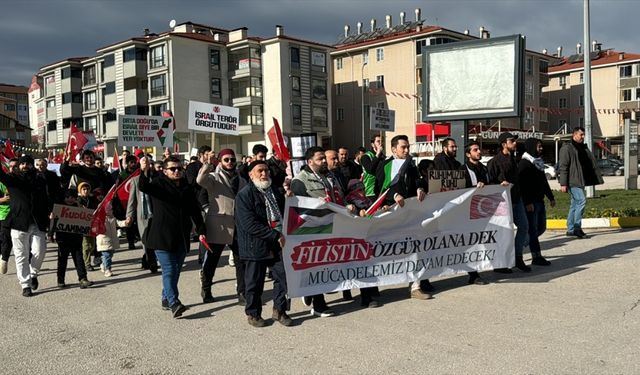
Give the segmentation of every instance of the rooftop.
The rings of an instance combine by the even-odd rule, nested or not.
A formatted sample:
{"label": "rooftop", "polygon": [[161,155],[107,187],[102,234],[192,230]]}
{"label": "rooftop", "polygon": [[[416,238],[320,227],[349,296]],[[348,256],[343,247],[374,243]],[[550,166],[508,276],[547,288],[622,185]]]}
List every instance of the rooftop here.
{"label": "rooftop", "polygon": [[[627,62],[640,60],[640,54],[635,54],[617,51],[611,49],[603,51],[596,51],[590,52],[591,64],[592,67],[613,64],[621,64]],[[584,54],[577,54],[561,58],[563,59],[560,62],[554,65],[549,67],[549,73],[555,73],[583,68],[584,64]]]}
{"label": "rooftop", "polygon": [[8,84],[0,83],[0,93],[9,93],[26,94],[28,90],[28,88],[24,86],[20,86]]}

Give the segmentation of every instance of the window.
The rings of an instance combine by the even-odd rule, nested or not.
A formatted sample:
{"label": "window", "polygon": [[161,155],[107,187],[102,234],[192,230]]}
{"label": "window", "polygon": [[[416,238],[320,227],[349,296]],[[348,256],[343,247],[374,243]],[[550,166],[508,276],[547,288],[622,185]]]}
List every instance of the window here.
{"label": "window", "polygon": [[165,96],[166,94],[165,79],[165,75],[159,75],[150,78],[151,85],[150,92],[150,98]]}
{"label": "window", "polygon": [[384,49],[382,48],[377,48],[376,51],[376,61],[383,61],[384,59]]}
{"label": "window", "polygon": [[381,89],[379,88],[384,88],[384,77],[383,75],[380,75],[376,76],[376,88]]}
{"label": "window", "polygon": [[529,57],[528,57],[526,61],[527,76],[528,75],[532,75],[533,73],[533,58]]}
{"label": "window", "polygon": [[540,60],[539,63],[539,72],[544,73],[548,73],[548,69],[549,63],[547,60]]}
{"label": "window", "polygon": [[336,85],[335,83],[336,91],[336,95],[338,96],[343,95],[343,89],[344,87],[342,83],[337,83]]}
{"label": "window", "polygon": [[215,98],[221,98],[221,82],[220,78],[212,78],[211,81],[211,96]]}
{"label": "window", "polygon": [[128,115],[147,115],[148,111],[148,106],[138,106],[134,105],[132,106],[126,106],[125,109],[125,114]]}
{"label": "window", "polygon": [[47,130],[50,131],[55,131],[57,128],[57,120],[47,121]]}
{"label": "window", "polygon": [[584,72],[580,72],[579,77],[579,83],[582,83],[580,84],[584,83]]}
{"label": "window", "polygon": [[526,81],[525,84],[525,100],[528,101],[533,101],[534,99],[534,86],[533,82],[529,81]]}
{"label": "window", "polygon": [[95,132],[93,133],[97,133],[97,117],[93,116],[95,117],[88,117],[84,119],[85,130],[89,131],[92,130]]}
{"label": "window", "polygon": [[292,96],[299,97],[301,96],[300,83],[300,77],[294,76],[292,76]]}
{"label": "window", "polygon": [[70,128],[71,124],[73,124],[77,126],[78,128],[82,128],[83,126],[83,119],[81,118],[64,118],[63,121],[63,129],[67,129]]}
{"label": "window", "polygon": [[[116,121],[117,118],[116,111],[115,109],[110,109],[104,114],[103,115],[103,123],[106,124],[107,122]],[[106,134],[106,130],[105,128],[105,132]]]}
{"label": "window", "polygon": [[626,66],[621,66],[620,69],[620,77],[622,78],[627,77],[631,77],[632,75],[632,65],[628,65]]}
{"label": "window", "polygon": [[560,98],[559,101],[559,108],[567,108],[567,99],[565,98]]}
{"label": "window", "polygon": [[55,99],[51,99],[53,100],[47,100],[46,103],[46,107],[48,108],[52,108],[56,106],[55,101]]}
{"label": "window", "polygon": [[376,104],[376,108],[379,108],[384,109],[385,107],[385,102],[377,102]]}
{"label": "window", "polygon": [[636,88],[636,100],[640,101],[640,88]]}
{"label": "window", "polygon": [[113,66],[115,63],[114,55],[112,54],[108,54],[110,55],[105,55],[104,60],[102,63],[102,69]]}
{"label": "window", "polygon": [[163,104],[152,105],[151,108],[150,115],[153,116],[161,116],[163,112],[165,112],[167,109],[167,103],[161,103]]}
{"label": "window", "polygon": [[105,95],[111,94],[115,93],[115,82],[108,82],[103,89],[104,96]]}
{"label": "window", "polygon": [[317,51],[312,51],[311,54],[311,69],[312,71],[321,72],[326,72],[326,56],[325,52]]}
{"label": "window", "polygon": [[4,111],[16,111],[16,106],[15,104],[11,104],[7,103],[5,104],[4,105]]}
{"label": "window", "polygon": [[316,79],[312,79],[312,96],[316,99],[327,100],[327,88],[326,90],[327,81],[325,80]]}
{"label": "window", "polygon": [[339,121],[343,121],[344,119],[344,109],[342,108],[338,108],[337,111],[336,115],[336,119]]}
{"label": "window", "polygon": [[86,85],[91,85],[96,84],[96,67],[94,64],[93,66],[87,67],[83,69],[83,85],[88,86]]}
{"label": "window", "polygon": [[579,125],[580,127],[584,127],[584,119],[585,118],[581,117],[579,119]]}
{"label": "window", "polygon": [[153,47],[151,50],[150,68],[156,68],[161,67],[165,65],[164,56],[164,45],[159,45],[161,46]]}
{"label": "window", "polygon": [[579,105],[580,107],[584,107],[584,95],[580,95],[579,100]]}
{"label": "window", "polygon": [[147,57],[147,52],[145,49],[137,48],[133,47],[123,51],[123,60],[124,62],[137,60],[142,61],[146,61]]}
{"label": "window", "polygon": [[530,125],[534,124],[534,116],[533,112],[525,111],[524,116],[525,125]]}
{"label": "window", "polygon": [[61,79],[72,78],[82,78],[82,72],[80,68],[77,68],[68,67],[61,69]]}
{"label": "window", "polygon": [[632,94],[631,89],[624,89],[626,90],[622,90],[622,101],[630,101],[632,100],[631,95]]}
{"label": "window", "polygon": [[210,63],[211,69],[215,70],[219,70],[220,68],[220,51],[216,49],[211,49],[210,52]]}
{"label": "window", "polygon": [[77,103],[82,103],[82,94],[78,93],[66,92],[68,93],[63,93],[62,98],[62,104]]}
{"label": "window", "polygon": [[559,76],[559,83],[561,86],[565,86],[566,85],[566,81],[567,75],[563,75]]}
{"label": "window", "polygon": [[93,110],[97,109],[97,101],[96,92],[95,91],[91,92],[85,93],[84,104],[84,109],[88,111],[89,110]]}
{"label": "window", "polygon": [[421,55],[422,53],[422,47],[426,46],[427,44],[427,39],[416,40],[416,55]]}
{"label": "window", "polygon": [[297,47],[291,47],[290,50],[290,57],[291,69],[295,69],[296,70],[300,69],[300,49]]}
{"label": "window", "polygon": [[336,61],[336,69],[338,70],[342,70],[343,68],[343,59],[341,58],[337,58]]}
{"label": "window", "polygon": [[365,63],[365,64],[369,62],[369,56],[368,51],[364,51],[362,55],[363,59],[363,63]]}
{"label": "window", "polygon": [[294,104],[293,106],[292,104],[292,113],[293,125],[296,126],[301,126],[302,124],[301,106],[299,105]]}
{"label": "window", "polygon": [[315,127],[322,127],[326,128],[328,123],[327,120],[327,108],[325,107],[313,107],[312,112],[312,126]]}
{"label": "window", "polygon": [[363,89],[365,90],[369,90],[370,88],[370,83],[368,78],[364,78],[366,79],[363,79]]}

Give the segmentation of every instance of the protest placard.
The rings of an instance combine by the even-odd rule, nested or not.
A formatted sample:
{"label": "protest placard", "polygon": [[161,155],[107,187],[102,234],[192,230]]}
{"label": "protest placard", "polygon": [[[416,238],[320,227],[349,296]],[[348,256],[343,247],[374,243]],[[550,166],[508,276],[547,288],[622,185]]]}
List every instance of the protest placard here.
{"label": "protest placard", "polygon": [[122,115],[118,115],[118,123],[119,127],[118,138],[118,145],[122,147],[172,147],[173,145],[173,118],[164,118],[160,116]]}
{"label": "protest placard", "polygon": [[239,108],[231,107],[221,105],[194,101],[189,101],[188,125],[188,129],[198,131],[231,135],[239,135]]}
{"label": "protest placard", "polygon": [[432,193],[453,190],[465,188],[465,170],[428,170],[428,192]]}
{"label": "protest placard", "polygon": [[69,206],[57,204],[54,204],[53,210],[54,218],[52,225],[54,231],[66,232],[80,234],[87,236],[90,235],[91,227],[91,221],[93,217],[94,211],[93,209],[88,209],[83,207]]}
{"label": "protest placard", "polygon": [[388,131],[392,132],[395,131],[395,111],[393,110],[372,107],[370,110],[370,129],[377,131]]}

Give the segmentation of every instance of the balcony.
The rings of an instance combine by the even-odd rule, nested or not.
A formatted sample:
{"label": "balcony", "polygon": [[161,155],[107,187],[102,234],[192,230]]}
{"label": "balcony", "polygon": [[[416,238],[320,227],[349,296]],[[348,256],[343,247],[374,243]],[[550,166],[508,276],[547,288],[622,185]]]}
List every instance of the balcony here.
{"label": "balcony", "polygon": [[631,77],[633,78],[621,78],[620,81],[620,87],[621,89],[628,88],[634,88],[638,86],[639,86],[639,78],[635,77]]}
{"label": "balcony", "polygon": [[62,118],[78,117],[82,117],[83,106],[82,103],[68,103],[62,105]]}
{"label": "balcony", "polygon": [[137,77],[146,77],[147,73],[147,65],[146,61],[134,60],[123,63],[124,78]]}
{"label": "balcony", "polygon": [[148,97],[147,90],[137,89],[132,89],[124,91],[124,100],[125,106],[138,105],[148,105]]}
{"label": "balcony", "polygon": [[73,77],[69,78],[66,78],[61,80],[61,91],[62,93],[71,92],[81,92],[82,88],[82,79],[80,78]]}
{"label": "balcony", "polygon": [[629,101],[625,102],[621,102],[620,105],[620,109],[625,109],[636,110],[640,109],[640,101]]}
{"label": "balcony", "polygon": [[55,120],[57,116],[56,110],[56,107],[49,107],[47,108],[46,109],[46,121]]}
{"label": "balcony", "polygon": [[539,76],[540,87],[545,87],[549,85],[549,78],[547,73],[540,73]]}

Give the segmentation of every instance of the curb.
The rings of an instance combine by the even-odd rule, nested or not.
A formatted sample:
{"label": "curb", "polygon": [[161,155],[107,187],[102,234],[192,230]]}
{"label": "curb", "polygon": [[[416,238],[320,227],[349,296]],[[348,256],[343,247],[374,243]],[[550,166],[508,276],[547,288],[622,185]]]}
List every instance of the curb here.
{"label": "curb", "polygon": [[[582,228],[631,228],[640,227],[640,217],[613,217],[611,218],[588,218],[582,220]],[[566,230],[567,226],[567,219],[547,219],[547,229],[554,230]]]}

